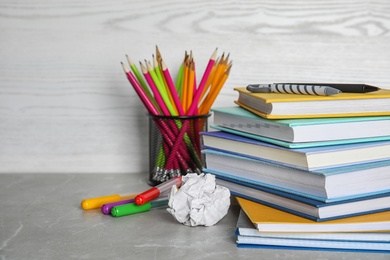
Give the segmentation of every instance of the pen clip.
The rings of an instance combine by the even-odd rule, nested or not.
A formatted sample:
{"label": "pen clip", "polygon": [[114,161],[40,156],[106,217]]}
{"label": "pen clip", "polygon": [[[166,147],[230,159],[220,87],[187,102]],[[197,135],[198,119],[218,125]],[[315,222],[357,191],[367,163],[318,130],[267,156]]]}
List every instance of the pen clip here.
{"label": "pen clip", "polygon": [[271,91],[271,89],[270,84],[251,84],[246,87],[247,90],[253,93],[270,93]]}

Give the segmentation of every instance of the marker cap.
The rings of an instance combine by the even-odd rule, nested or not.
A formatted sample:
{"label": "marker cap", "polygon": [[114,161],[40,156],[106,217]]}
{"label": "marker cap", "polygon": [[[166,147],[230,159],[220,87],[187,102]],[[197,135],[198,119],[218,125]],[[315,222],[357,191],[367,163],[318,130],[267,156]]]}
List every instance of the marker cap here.
{"label": "marker cap", "polygon": [[114,195],[109,195],[95,198],[91,198],[83,200],[81,203],[81,207],[85,210],[100,208],[105,204],[117,201],[119,201],[121,198],[119,194],[112,194]]}
{"label": "marker cap", "polygon": [[111,210],[111,215],[115,217],[117,217],[129,215],[147,211],[150,210],[151,206],[151,204],[150,203],[146,203],[142,205],[137,205],[134,203],[128,203],[130,204],[125,204],[117,206],[114,206]]}
{"label": "marker cap", "polygon": [[160,191],[158,188],[154,187],[140,194],[135,197],[135,202],[137,205],[141,205],[147,202],[159,197],[160,193]]}
{"label": "marker cap", "polygon": [[122,200],[117,202],[107,203],[109,204],[104,204],[101,208],[102,213],[106,215],[110,214],[113,207],[116,206],[117,206],[129,203],[133,203],[134,201],[134,199],[129,199],[127,200]]}

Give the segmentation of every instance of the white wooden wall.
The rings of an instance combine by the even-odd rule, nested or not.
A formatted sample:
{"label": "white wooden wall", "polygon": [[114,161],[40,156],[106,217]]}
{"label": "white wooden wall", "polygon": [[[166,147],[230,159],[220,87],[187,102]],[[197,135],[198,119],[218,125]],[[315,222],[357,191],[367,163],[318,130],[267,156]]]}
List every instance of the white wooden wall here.
{"label": "white wooden wall", "polygon": [[127,54],[136,62],[151,58],[157,44],[170,70],[175,74],[186,50],[192,50],[195,56],[198,74],[202,74],[209,57],[216,47],[222,52],[229,53],[234,64],[229,78],[213,106],[231,106],[237,95],[232,88],[250,83],[268,83],[280,81],[350,82],[367,83],[390,89],[390,0],[351,0],[347,1],[323,0],[286,0],[234,1],[202,0],[181,1],[177,0],[133,0],[129,1],[75,0],[0,0],[0,173],[125,173],[148,172],[148,141],[146,112],[124,75],[120,64]]}

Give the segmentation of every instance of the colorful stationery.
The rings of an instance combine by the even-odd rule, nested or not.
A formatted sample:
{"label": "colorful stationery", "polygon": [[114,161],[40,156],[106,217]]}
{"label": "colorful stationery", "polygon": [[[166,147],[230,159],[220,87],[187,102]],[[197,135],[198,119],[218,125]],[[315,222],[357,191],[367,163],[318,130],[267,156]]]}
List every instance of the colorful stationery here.
{"label": "colorful stationery", "polygon": [[159,50],[156,45],[156,54],[153,58],[153,65],[147,60],[143,63],[139,62],[144,79],[129,57],[127,57],[131,70],[122,63],[123,69],[128,79],[147,110],[155,126],[155,136],[150,137],[162,140],[156,146],[150,146],[158,152],[151,151],[153,160],[150,164],[155,168],[151,170],[151,182],[157,184],[165,181],[173,177],[182,175],[188,172],[200,172],[202,167],[199,131],[204,130],[210,109],[217,96],[228,77],[232,64],[229,60],[229,55],[222,54],[221,58],[217,58],[217,48],[210,58],[199,84],[197,85],[195,60],[192,52],[188,56],[186,51],[183,63],[179,70],[175,85],[167,65],[164,61]]}

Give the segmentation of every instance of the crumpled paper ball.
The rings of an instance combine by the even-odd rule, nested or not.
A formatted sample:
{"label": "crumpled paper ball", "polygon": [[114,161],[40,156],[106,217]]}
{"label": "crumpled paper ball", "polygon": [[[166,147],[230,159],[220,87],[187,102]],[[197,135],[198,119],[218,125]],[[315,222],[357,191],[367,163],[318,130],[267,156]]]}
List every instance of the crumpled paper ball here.
{"label": "crumpled paper ball", "polygon": [[215,224],[227,214],[230,204],[230,193],[229,189],[216,184],[214,175],[210,174],[200,174],[190,173],[182,177],[183,185],[179,188],[173,186],[169,197],[168,212],[179,222],[188,226],[197,226],[202,225],[207,226],[211,226]]}

